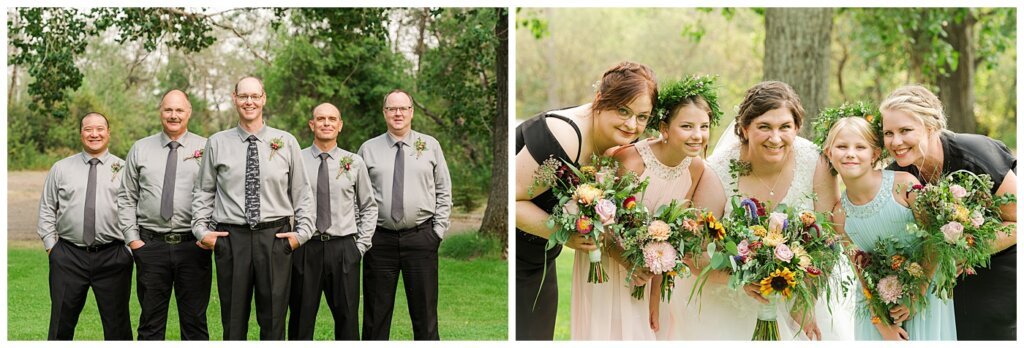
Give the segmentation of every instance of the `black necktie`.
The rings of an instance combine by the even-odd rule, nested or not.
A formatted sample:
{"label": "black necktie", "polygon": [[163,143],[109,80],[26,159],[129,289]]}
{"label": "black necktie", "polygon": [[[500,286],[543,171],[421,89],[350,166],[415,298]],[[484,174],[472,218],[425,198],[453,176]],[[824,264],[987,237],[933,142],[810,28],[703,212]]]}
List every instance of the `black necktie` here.
{"label": "black necktie", "polygon": [[328,170],[328,162],[329,154],[324,152],[319,155],[321,161],[319,167],[317,179],[316,213],[317,211],[316,226],[317,230],[322,233],[326,233],[327,229],[332,225],[331,217],[330,213],[331,209],[329,177]]}
{"label": "black necktie", "polygon": [[391,201],[391,217],[394,222],[400,222],[403,216],[404,206],[404,147],[403,149],[404,142],[400,141],[396,143],[397,148],[394,166],[393,181]]}
{"label": "black necktie", "polygon": [[160,214],[163,219],[169,221],[173,215],[173,201],[175,190],[175,184],[177,160],[177,148],[181,146],[177,141],[172,141],[168,143],[169,150],[166,161],[164,178],[163,182],[161,202]]}
{"label": "black necktie", "polygon": [[87,186],[85,207],[83,240],[86,245],[92,245],[95,240],[95,212],[97,171],[96,166],[100,161],[98,158],[93,158],[88,161],[90,167],[88,177]]}
{"label": "black necktie", "polygon": [[245,209],[246,219],[251,228],[255,229],[256,224],[258,224],[260,219],[260,186],[259,163],[257,145],[257,139],[254,135],[250,135],[247,139],[248,142],[245,177]]}

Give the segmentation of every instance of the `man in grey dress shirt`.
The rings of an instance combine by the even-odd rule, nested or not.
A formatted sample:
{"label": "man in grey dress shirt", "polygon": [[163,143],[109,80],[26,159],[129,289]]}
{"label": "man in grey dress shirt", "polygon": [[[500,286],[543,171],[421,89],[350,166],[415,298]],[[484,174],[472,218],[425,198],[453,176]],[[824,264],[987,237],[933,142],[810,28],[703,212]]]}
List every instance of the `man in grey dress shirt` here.
{"label": "man in grey dress shirt", "polygon": [[170,295],[173,289],[176,299],[182,340],[209,340],[206,314],[209,301],[211,282],[211,252],[198,246],[191,231],[193,187],[207,139],[189,132],[187,126],[192,110],[187,94],[179,90],[171,90],[164,95],[159,106],[162,131],[134,143],[127,156],[123,181],[118,196],[119,227],[132,250],[137,270],[137,292],[141,310],[137,339],[142,340],[164,340]]}
{"label": "man in grey dress shirt", "polygon": [[51,304],[51,314],[48,340],[73,340],[78,320],[86,301],[89,288],[93,288],[106,340],[132,340],[129,307],[131,284],[132,259],[121,232],[117,227],[116,196],[122,174],[123,160],[109,153],[109,123],[104,115],[97,113],[88,113],[80,121],[80,133],[84,151],[61,160],[54,164],[47,175],[40,201],[37,231],[49,255],[49,284]]}
{"label": "man in grey dress shirt", "polygon": [[415,340],[439,340],[437,314],[438,292],[438,247],[448,227],[452,204],[450,175],[441,147],[435,138],[412,130],[413,100],[409,94],[401,90],[394,90],[385,95],[383,111],[388,131],[363,143],[358,152],[367,165],[379,211],[376,230],[372,239],[373,248],[365,254],[363,270],[365,303],[362,338],[366,340],[388,340],[397,284],[399,273],[403,278]]}
{"label": "man in grey dress shirt", "polygon": [[316,107],[308,124],[315,137],[313,145],[302,150],[303,161],[315,198],[315,233],[310,241],[295,251],[292,260],[292,282],[288,336],[290,340],[312,340],[322,292],[326,298],[334,319],[334,336],[336,340],[358,340],[359,266],[363,254],[370,248],[377,218],[377,206],[367,170],[362,158],[337,146],[338,135],[343,126],[340,111],[328,102]]}
{"label": "man in grey dress shirt", "polygon": [[[236,84],[232,97],[240,119],[237,127],[216,133],[208,139],[194,190],[192,230],[202,247],[214,250],[217,278],[225,340],[244,340],[247,336],[250,307],[255,292],[256,315],[261,340],[282,340],[285,336],[285,315],[288,308],[292,251],[307,241],[313,234],[313,210],[312,192],[305,172],[298,143],[292,134],[265,125],[262,110],[267,98],[261,81],[253,77],[245,77]],[[295,224],[294,230],[290,221],[293,217]]]}

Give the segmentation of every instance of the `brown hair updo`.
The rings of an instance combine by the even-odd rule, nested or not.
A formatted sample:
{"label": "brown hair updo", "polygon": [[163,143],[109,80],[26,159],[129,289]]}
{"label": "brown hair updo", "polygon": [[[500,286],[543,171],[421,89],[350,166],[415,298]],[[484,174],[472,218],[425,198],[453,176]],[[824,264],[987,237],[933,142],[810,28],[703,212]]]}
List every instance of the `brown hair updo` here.
{"label": "brown hair updo", "polygon": [[754,119],[769,111],[784,107],[788,108],[793,117],[796,127],[800,128],[805,112],[798,96],[791,86],[783,82],[777,81],[765,81],[759,83],[747,90],[746,96],[740,105],[736,121],[735,133],[742,143],[746,144],[748,140],[743,136],[741,130],[749,126]]}

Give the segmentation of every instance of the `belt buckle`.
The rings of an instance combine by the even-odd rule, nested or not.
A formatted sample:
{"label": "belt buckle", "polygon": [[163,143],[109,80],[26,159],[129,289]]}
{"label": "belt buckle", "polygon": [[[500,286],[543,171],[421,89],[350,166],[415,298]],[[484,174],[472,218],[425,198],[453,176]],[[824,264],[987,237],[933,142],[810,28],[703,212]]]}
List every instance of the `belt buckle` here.
{"label": "belt buckle", "polygon": [[179,234],[169,234],[165,235],[164,240],[167,244],[176,245],[174,244],[179,244],[182,240],[182,236]]}
{"label": "belt buckle", "polygon": [[331,238],[331,236],[327,234],[320,234],[320,241],[325,242],[330,240]]}
{"label": "belt buckle", "polygon": [[87,252],[96,252],[100,250],[100,246],[98,245],[89,245],[84,247]]}

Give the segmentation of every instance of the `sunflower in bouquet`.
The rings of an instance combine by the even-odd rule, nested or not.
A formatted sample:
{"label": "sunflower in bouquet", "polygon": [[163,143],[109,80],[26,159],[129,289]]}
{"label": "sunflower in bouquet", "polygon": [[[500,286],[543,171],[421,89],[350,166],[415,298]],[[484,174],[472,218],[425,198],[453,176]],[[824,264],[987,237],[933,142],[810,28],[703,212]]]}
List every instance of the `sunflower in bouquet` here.
{"label": "sunflower in bouquet", "polygon": [[994,197],[991,193],[993,183],[988,175],[979,175],[961,170],[950,174],[940,179],[938,183],[924,186],[916,185],[912,188],[917,195],[912,208],[918,224],[908,226],[908,231],[922,238],[926,248],[934,253],[936,271],[934,293],[942,299],[951,299],[961,268],[966,275],[973,275],[977,267],[989,267],[992,251],[991,244],[999,233],[1007,234],[1013,232],[1013,225],[1003,226],[999,211],[1000,206],[1015,202],[1015,195],[1007,194]]}
{"label": "sunflower in bouquet", "polygon": [[779,205],[776,212],[766,213],[763,205],[755,199],[734,197],[731,201],[732,213],[724,219],[727,227],[732,233],[726,249],[728,264],[732,271],[729,282],[731,288],[739,290],[749,283],[758,287],[760,294],[769,299],[769,303],[761,305],[752,340],[778,340],[777,307],[779,301],[795,299],[794,310],[806,316],[820,294],[829,299],[832,291],[837,291],[822,270],[831,270],[839,260],[840,253],[834,230],[823,214],[810,211],[798,211],[784,205]]}
{"label": "sunflower in bouquet", "polygon": [[919,237],[904,242],[895,237],[877,239],[871,253],[860,250],[851,250],[853,263],[860,273],[862,290],[867,306],[861,307],[869,311],[873,323],[894,324],[889,314],[891,309],[900,305],[908,308],[912,312],[917,312],[927,306],[927,300],[928,272],[923,265],[924,255]]}
{"label": "sunflower in bouquet", "polygon": [[[693,208],[685,208],[683,203],[673,200],[669,204],[660,206],[651,217],[644,208],[645,219],[639,224],[624,222],[619,241],[623,250],[622,256],[633,266],[630,270],[628,278],[640,268],[645,268],[652,273],[662,275],[659,289],[660,298],[666,301],[670,300],[676,276],[687,276],[692,272],[683,260],[690,245],[700,245],[700,226],[698,222],[699,212]],[[632,296],[637,299],[643,299],[647,285],[633,286]]]}
{"label": "sunflower in bouquet", "polygon": [[553,159],[545,160],[538,172],[536,180],[538,184],[549,186],[559,203],[548,219],[547,225],[554,230],[545,248],[550,249],[557,245],[566,243],[573,234],[580,234],[595,241],[597,249],[589,253],[590,262],[588,283],[603,283],[609,277],[601,264],[602,233],[621,230],[621,225],[617,220],[632,209],[625,209],[626,204],[633,208],[636,204],[636,197],[646,189],[647,181],[641,181],[635,173],[629,172],[621,176],[617,175],[619,163],[611,157],[593,155],[590,165],[579,167]]}

